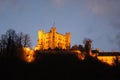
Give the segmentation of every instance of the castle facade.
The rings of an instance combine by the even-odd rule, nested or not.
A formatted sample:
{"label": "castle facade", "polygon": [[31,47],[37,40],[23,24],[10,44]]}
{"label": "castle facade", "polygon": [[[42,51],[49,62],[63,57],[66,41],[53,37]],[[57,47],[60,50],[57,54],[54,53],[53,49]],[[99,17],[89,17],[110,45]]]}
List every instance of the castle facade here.
{"label": "castle facade", "polygon": [[51,27],[50,31],[45,33],[44,32],[43,30],[38,30],[38,43],[36,47],[35,45],[35,50],[42,50],[53,49],[57,48],[62,49],[70,49],[70,40],[71,42],[70,37],[70,32],[66,32],[66,34],[65,35],[61,34],[56,31],[56,27]]}

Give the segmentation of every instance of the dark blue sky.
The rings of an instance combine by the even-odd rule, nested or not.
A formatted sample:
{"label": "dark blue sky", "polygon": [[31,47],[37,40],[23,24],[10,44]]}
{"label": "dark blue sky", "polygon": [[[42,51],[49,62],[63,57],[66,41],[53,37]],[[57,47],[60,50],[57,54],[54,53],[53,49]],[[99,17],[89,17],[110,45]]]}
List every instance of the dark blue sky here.
{"label": "dark blue sky", "polygon": [[114,50],[116,51],[120,51],[120,0],[0,0],[0,35],[5,33],[8,29],[12,28],[13,29],[17,31],[15,32],[21,32],[30,34],[31,39],[33,48],[36,44],[37,46],[37,32],[39,29],[43,29],[46,32],[48,32],[55,22],[55,25],[59,33],[65,34],[65,32],[71,32],[71,45],[80,44],[84,45],[83,44],[84,37],[85,38],[89,38],[93,40],[92,47],[94,48],[92,49],[99,48],[101,52],[102,50],[106,51],[110,51]]}

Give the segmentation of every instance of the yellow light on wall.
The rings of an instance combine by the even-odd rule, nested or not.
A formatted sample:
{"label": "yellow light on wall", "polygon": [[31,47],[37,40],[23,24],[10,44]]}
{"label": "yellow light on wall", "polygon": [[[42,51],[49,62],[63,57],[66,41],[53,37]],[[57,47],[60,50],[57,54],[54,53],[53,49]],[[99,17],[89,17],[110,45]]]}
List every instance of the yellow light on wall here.
{"label": "yellow light on wall", "polygon": [[24,51],[23,55],[23,59],[27,62],[29,63],[34,61],[35,57],[34,56],[34,51],[27,47],[24,47],[23,50]]}

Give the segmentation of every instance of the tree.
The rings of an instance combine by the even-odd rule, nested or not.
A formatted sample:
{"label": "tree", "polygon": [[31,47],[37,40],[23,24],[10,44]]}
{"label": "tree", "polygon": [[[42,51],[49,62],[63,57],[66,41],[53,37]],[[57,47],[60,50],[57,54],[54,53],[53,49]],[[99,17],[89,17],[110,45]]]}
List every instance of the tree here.
{"label": "tree", "polygon": [[23,42],[22,42],[24,47],[31,47],[31,43],[30,36],[29,34],[25,34],[23,37]]}
{"label": "tree", "polygon": [[82,46],[84,45],[78,45],[79,50],[82,52],[86,51],[84,50],[86,49]]}
{"label": "tree", "polygon": [[7,54],[10,55],[15,56],[15,54],[17,50],[16,51],[17,47],[17,44],[16,46],[17,40],[17,35],[15,31],[15,30],[10,29],[6,32],[7,40],[7,46],[6,44],[7,48],[6,46]]}
{"label": "tree", "polygon": [[85,38],[83,41],[83,42],[85,46],[84,45],[85,50],[88,55],[90,54],[91,46],[92,40],[88,38]]}
{"label": "tree", "polygon": [[78,50],[79,49],[78,45],[74,44],[76,45],[73,45],[71,49],[74,50]]}
{"label": "tree", "polygon": [[21,32],[22,33],[18,33],[18,42],[17,43],[19,47],[31,47],[31,42],[29,34],[24,34]]}
{"label": "tree", "polygon": [[6,49],[5,51],[7,44],[7,36],[6,35],[2,35],[0,38],[0,51],[1,55],[5,54],[5,53]]}
{"label": "tree", "polygon": [[0,50],[3,55],[10,56],[16,56],[18,52],[22,52],[23,51],[19,51],[22,50],[22,47],[31,47],[31,43],[30,36],[27,34],[23,34],[22,32],[20,33],[16,33],[15,30],[11,29],[10,29],[6,31],[6,34],[1,35],[0,42]]}

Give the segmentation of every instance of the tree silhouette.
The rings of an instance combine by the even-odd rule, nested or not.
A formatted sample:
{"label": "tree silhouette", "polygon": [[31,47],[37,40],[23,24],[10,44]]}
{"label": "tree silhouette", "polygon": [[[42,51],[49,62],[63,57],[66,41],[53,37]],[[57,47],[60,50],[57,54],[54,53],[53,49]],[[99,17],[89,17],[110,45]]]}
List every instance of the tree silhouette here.
{"label": "tree silhouette", "polygon": [[80,51],[83,52],[85,51],[85,47],[84,49],[83,45],[78,45]]}
{"label": "tree silhouette", "polygon": [[23,52],[19,50],[22,50],[22,47],[31,47],[31,42],[29,34],[23,34],[22,32],[20,33],[16,33],[16,31],[12,29],[10,29],[6,31],[6,34],[1,35],[0,40],[0,51],[1,55],[9,57],[7,56],[11,57],[15,56],[14,57],[18,55],[19,52]]}
{"label": "tree silhouette", "polygon": [[17,37],[18,35],[18,42],[17,43],[19,47],[31,47],[31,43],[30,36],[29,34],[24,34],[22,32],[18,33]]}
{"label": "tree silhouette", "polygon": [[84,50],[86,49],[82,46],[84,45],[78,44],[80,45],[73,45],[71,49],[72,50],[80,50],[82,52],[86,51]]}
{"label": "tree silhouette", "polygon": [[79,49],[78,45],[73,45],[71,49],[74,50],[79,50]]}
{"label": "tree silhouette", "polygon": [[88,38],[85,38],[83,41],[83,42],[85,46],[84,47],[87,54],[88,56],[90,53],[92,40]]}

